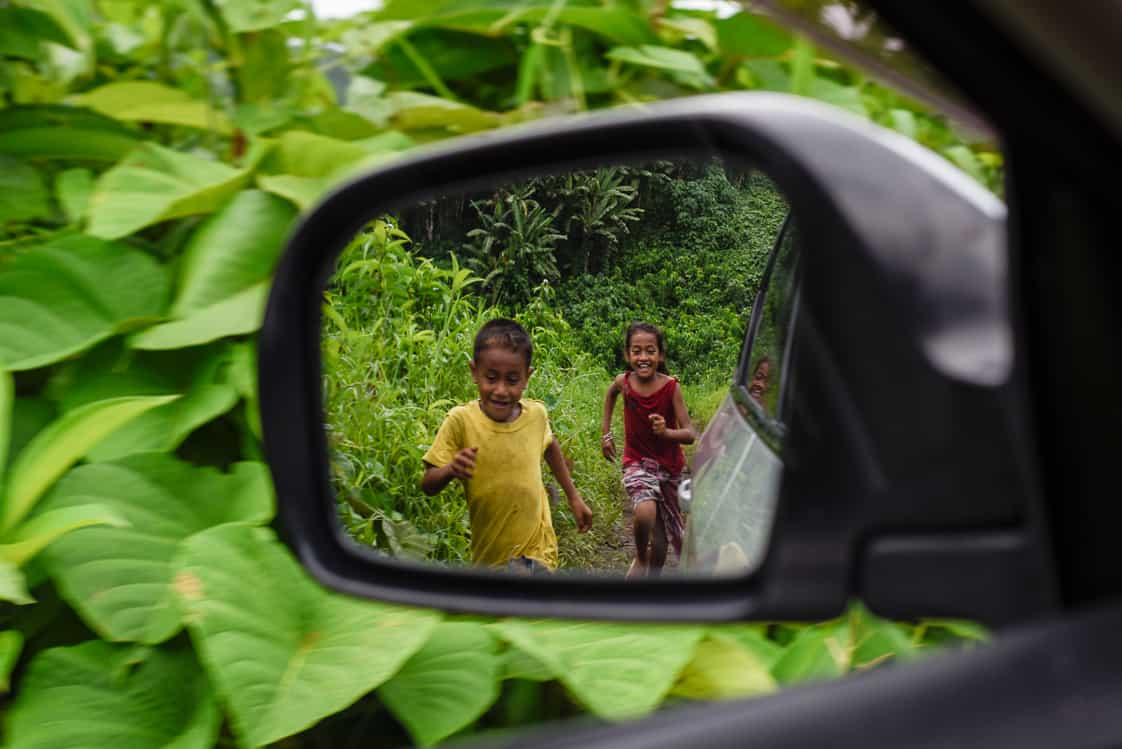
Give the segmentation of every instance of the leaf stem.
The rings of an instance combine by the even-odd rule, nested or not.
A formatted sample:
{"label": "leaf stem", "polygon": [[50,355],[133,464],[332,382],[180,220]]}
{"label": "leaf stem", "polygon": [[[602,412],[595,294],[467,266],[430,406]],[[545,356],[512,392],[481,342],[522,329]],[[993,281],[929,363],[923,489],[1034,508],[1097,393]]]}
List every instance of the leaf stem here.
{"label": "leaf stem", "polygon": [[403,35],[395,41],[409,60],[414,64],[430,86],[442,97],[451,101],[460,102],[459,98],[449,89],[439,75],[410,42]]}

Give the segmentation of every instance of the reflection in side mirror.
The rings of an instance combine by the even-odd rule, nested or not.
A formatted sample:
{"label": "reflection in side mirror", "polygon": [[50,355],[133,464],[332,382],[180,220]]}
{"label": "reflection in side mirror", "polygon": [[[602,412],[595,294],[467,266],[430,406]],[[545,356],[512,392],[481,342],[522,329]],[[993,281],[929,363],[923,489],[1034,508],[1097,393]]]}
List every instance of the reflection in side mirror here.
{"label": "reflection in side mirror", "polygon": [[788,206],[767,177],[713,160],[691,159],[614,166],[536,177],[402,207],[367,224],[343,250],[324,293],[322,341],[324,408],[338,517],[353,542],[396,558],[446,566],[472,564],[515,574],[578,573],[615,576],[742,573],[758,566],[764,554],[778,490],[779,458],[755,438],[755,428],[734,405],[729,390],[778,397],[779,381],[733,382],[761,285],[768,273]]}

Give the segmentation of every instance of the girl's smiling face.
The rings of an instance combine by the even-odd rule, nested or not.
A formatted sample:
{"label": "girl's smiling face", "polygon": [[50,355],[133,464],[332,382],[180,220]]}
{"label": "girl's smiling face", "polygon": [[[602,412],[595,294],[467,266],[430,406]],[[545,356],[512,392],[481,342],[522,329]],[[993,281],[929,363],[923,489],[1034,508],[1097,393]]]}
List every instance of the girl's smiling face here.
{"label": "girl's smiling face", "polygon": [[533,370],[527,365],[525,353],[516,351],[500,346],[491,346],[479,352],[475,360],[470,365],[473,378],[478,388],[480,404],[485,415],[497,422],[509,422],[517,418],[520,412],[518,405]]}
{"label": "girl's smiling face", "polygon": [[656,334],[644,331],[636,331],[630,337],[626,352],[627,360],[632,370],[641,381],[647,381],[654,378],[663,359],[663,355]]}

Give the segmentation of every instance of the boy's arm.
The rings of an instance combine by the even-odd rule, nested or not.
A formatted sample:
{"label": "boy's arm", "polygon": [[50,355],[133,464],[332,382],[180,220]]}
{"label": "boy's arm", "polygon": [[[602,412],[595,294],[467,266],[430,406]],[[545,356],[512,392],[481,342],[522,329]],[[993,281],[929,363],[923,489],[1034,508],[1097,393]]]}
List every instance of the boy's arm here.
{"label": "boy's arm", "polygon": [[552,473],[564,491],[580,532],[585,532],[591,527],[592,513],[581,497],[574,484],[565,462],[564,455],[555,436],[545,451],[545,459]]}
{"label": "boy's arm", "polygon": [[453,408],[445,417],[429,449],[422,458],[425,468],[420,480],[420,488],[427,495],[431,496],[440,492],[455,478],[469,479],[473,475],[477,447],[463,447],[466,441],[461,409]]}
{"label": "boy's arm", "polygon": [[444,466],[438,467],[426,462],[426,468],[421,478],[420,486],[423,492],[430,496],[439,492],[444,488],[455,478],[471,479],[473,475],[475,464],[475,458],[478,448],[474,447],[464,448],[457,452],[452,461]]}
{"label": "boy's arm", "polygon": [[622,374],[613,379],[605,395],[601,430],[602,452],[606,459],[614,461],[616,457],[616,450],[614,442],[614,436],[610,433],[615,402],[622,389],[622,378],[627,375]]}
{"label": "boy's arm", "polygon": [[441,467],[434,466],[430,464],[426,463],[424,472],[420,481],[420,488],[426,495],[431,496],[440,492],[451,482],[454,477],[450,469],[451,464]]}

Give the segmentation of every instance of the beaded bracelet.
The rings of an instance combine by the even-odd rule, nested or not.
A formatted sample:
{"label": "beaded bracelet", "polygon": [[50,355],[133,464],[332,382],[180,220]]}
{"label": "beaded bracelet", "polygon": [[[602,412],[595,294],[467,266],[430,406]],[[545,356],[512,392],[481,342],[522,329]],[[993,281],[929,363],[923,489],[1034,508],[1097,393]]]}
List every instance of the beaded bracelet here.
{"label": "beaded bracelet", "polygon": [[611,431],[603,434],[601,438],[602,442],[614,441],[614,437]]}

